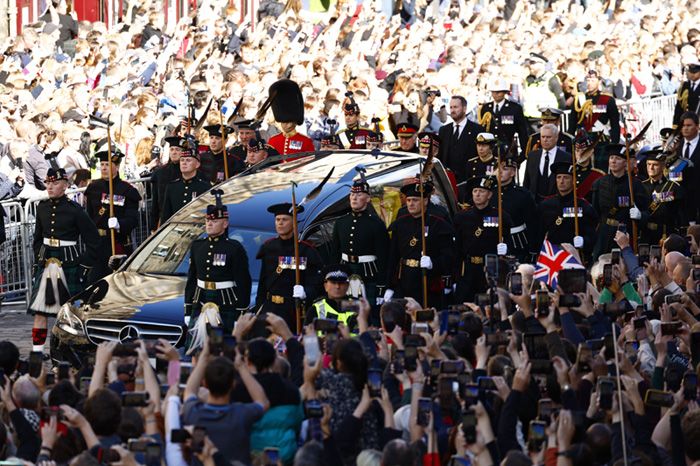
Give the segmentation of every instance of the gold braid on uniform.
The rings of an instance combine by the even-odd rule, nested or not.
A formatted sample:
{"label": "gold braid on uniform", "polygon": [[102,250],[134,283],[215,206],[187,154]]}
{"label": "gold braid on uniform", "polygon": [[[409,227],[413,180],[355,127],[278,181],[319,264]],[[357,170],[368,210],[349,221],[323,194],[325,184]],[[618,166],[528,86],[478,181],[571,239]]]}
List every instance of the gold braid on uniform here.
{"label": "gold braid on uniform", "polygon": [[577,122],[578,124],[582,123],[585,118],[591,116],[593,112],[593,104],[592,100],[586,99],[583,105],[579,105],[579,99],[575,97],[574,102],[574,110],[580,115]]}
{"label": "gold braid on uniform", "polygon": [[684,89],[681,87],[678,92],[678,99],[677,99],[679,104],[683,110],[683,111],[687,111],[688,109],[688,89]]}
{"label": "gold braid on uniform", "polygon": [[481,114],[478,120],[478,123],[485,128],[486,132],[489,132],[490,128],[490,124],[492,119],[492,115],[491,112],[486,112],[482,114]]}

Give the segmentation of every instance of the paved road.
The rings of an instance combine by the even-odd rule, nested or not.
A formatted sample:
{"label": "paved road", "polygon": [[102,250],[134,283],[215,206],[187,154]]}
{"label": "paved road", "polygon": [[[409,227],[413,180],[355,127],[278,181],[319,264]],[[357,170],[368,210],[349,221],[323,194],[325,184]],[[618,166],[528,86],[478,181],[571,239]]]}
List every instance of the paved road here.
{"label": "paved road", "polygon": [[[0,341],[10,340],[20,349],[21,356],[26,358],[31,350],[31,332],[33,321],[33,317],[26,314],[24,305],[16,305],[11,304],[0,307]],[[53,324],[50,321],[49,327]],[[48,343],[46,348],[48,349]]]}

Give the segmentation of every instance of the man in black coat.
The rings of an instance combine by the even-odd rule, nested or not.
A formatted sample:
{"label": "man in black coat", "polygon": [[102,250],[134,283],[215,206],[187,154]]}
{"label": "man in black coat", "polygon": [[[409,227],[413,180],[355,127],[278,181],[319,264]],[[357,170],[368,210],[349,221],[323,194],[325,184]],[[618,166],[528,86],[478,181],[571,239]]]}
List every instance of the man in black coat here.
{"label": "man in black coat", "polygon": [[442,161],[443,165],[451,170],[454,174],[458,183],[466,182],[466,161],[470,158],[476,156],[476,138],[479,133],[485,132],[484,128],[480,125],[470,121],[466,118],[467,102],[465,98],[461,96],[453,96],[450,102],[450,115],[454,122],[442,126],[439,131],[439,136],[441,141],[440,152],[437,157]]}
{"label": "man in black coat", "polygon": [[516,134],[518,137],[520,150],[524,152],[526,146],[528,141],[528,123],[523,113],[523,109],[521,105],[506,98],[506,95],[511,91],[505,82],[499,81],[489,88],[494,101],[483,104],[479,109],[479,123],[489,132],[493,134],[502,143],[511,145]]}
{"label": "man in black coat", "polygon": [[686,194],[685,211],[685,221],[696,223],[700,222],[700,167],[700,128],[698,115],[693,112],[686,112],[680,117],[681,131],[681,137],[680,145],[676,154],[675,160],[668,162],[669,167],[669,179],[678,183],[684,188]]}
{"label": "man in black coat", "polygon": [[164,139],[169,145],[169,159],[168,163],[156,169],[151,175],[152,197],[149,224],[152,233],[158,228],[166,186],[171,182],[181,177],[179,162],[182,147],[186,145],[186,140],[179,136],[171,136]]}
{"label": "man in black coat", "polygon": [[523,183],[523,187],[529,189],[533,194],[537,203],[541,202],[543,199],[556,193],[556,178],[552,171],[551,166],[556,162],[572,162],[572,157],[570,153],[565,152],[556,146],[559,130],[555,125],[548,124],[543,126],[540,133],[541,144],[542,148],[527,155],[527,163]]}
{"label": "man in black coat", "polygon": [[700,62],[691,63],[686,66],[686,74],[687,80],[683,82],[677,93],[677,99],[674,111],[673,122],[674,128],[682,124],[682,115],[689,111],[697,113],[700,108]]}

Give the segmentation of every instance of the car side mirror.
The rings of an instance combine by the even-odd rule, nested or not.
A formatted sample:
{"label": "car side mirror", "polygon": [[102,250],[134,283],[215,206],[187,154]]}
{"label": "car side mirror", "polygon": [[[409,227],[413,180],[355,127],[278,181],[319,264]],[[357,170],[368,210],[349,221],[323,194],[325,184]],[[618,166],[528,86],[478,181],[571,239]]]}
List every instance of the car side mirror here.
{"label": "car side mirror", "polygon": [[117,271],[125,261],[127,257],[127,255],[111,255],[108,261],[108,267],[113,271]]}

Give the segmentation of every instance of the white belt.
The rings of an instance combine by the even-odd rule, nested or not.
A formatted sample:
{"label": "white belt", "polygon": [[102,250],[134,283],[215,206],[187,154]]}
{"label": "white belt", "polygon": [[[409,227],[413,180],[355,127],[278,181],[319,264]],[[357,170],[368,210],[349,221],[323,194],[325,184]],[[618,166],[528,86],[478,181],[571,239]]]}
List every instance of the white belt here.
{"label": "white belt", "polygon": [[351,257],[345,253],[342,253],[341,256],[342,260],[346,262],[359,263],[367,263],[375,261],[377,258],[377,256],[373,255],[352,256],[352,258],[357,260],[351,261]]}
{"label": "white belt", "polygon": [[525,231],[527,227],[526,228],[526,224],[522,224],[522,225],[511,228],[510,231],[511,235],[514,234],[516,234]]}
{"label": "white belt", "polygon": [[198,278],[197,283],[197,287],[208,290],[217,290],[231,288],[235,286],[235,281],[226,281],[218,282],[199,280]]}
{"label": "white belt", "polygon": [[52,238],[43,238],[43,244],[48,246],[55,247],[66,247],[73,246],[77,245],[77,241],[72,241],[60,240]]}

